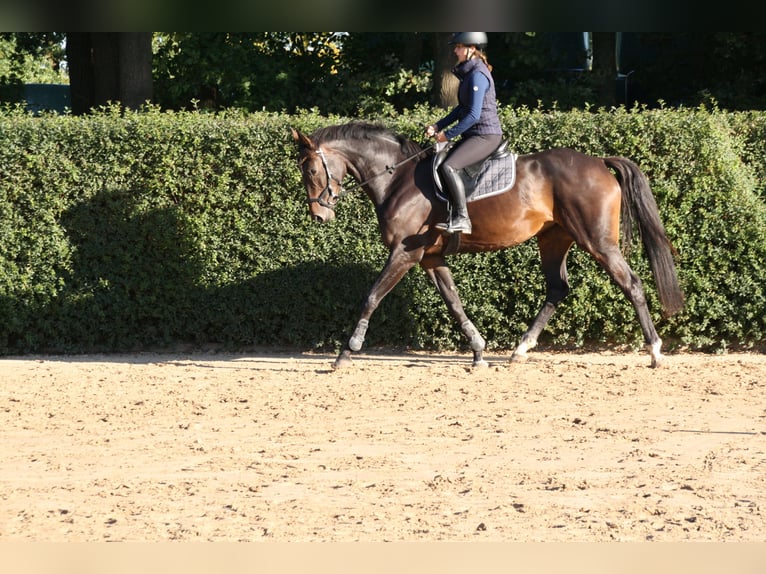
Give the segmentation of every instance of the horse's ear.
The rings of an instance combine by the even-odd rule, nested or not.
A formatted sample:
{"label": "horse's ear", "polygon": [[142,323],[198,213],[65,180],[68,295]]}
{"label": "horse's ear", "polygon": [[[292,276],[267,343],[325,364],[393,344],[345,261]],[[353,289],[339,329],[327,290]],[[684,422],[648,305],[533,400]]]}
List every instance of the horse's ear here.
{"label": "horse's ear", "polygon": [[292,127],[290,127],[293,139],[301,150],[305,148],[308,149],[313,150],[315,146],[309,137]]}

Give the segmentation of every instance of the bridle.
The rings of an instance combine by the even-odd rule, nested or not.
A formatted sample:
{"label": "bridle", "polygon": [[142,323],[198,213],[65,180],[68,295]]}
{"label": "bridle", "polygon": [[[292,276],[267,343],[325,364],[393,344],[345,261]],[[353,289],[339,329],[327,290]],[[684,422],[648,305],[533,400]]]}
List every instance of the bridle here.
{"label": "bridle", "polygon": [[[333,210],[335,205],[340,198],[348,192],[343,189],[342,181],[334,176],[333,176],[325,155],[321,148],[317,148],[316,152],[319,156],[322,162],[326,175],[326,185],[320,194],[316,197],[310,197],[306,200],[309,204],[314,203],[318,203],[323,207]],[[332,189],[331,185],[331,181],[335,181],[338,187],[339,193],[335,194]],[[328,195],[328,200],[323,199]]]}
{"label": "bridle", "polygon": [[[391,174],[400,166],[428,151],[437,144],[433,144],[391,166],[386,166],[384,171],[374,175],[362,182],[358,183],[350,189],[344,189],[342,181],[333,175],[331,171],[325,155],[322,149],[319,147],[315,150],[322,162],[326,176],[326,185],[317,197],[309,197],[306,203],[319,203],[321,206],[334,211],[335,206],[341,197],[352,191],[361,188],[374,179],[387,173]],[[333,180],[337,185],[338,193],[333,192],[331,184]],[[328,200],[324,200],[325,196],[327,196]]]}

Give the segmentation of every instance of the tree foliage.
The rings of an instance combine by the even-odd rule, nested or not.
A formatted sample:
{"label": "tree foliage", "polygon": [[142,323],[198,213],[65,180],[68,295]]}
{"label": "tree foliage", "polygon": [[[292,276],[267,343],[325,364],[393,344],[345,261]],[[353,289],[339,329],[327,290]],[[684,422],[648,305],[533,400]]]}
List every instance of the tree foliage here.
{"label": "tree foliage", "polygon": [[312,101],[326,102],[329,111],[332,94],[338,91],[337,68],[340,58],[339,35],[335,33],[260,33],[156,33],[154,41],[154,72],[158,104],[167,109],[236,107],[251,110],[294,110]]}
{"label": "tree foliage", "polygon": [[[323,32],[194,33],[153,33],[153,70],[156,103],[165,109],[222,109],[235,107],[253,111],[295,112],[304,108],[359,117],[387,117],[424,104],[446,107],[452,105],[444,88],[451,76],[443,61],[447,34],[425,32],[349,33]],[[603,44],[615,42],[617,32],[593,34],[590,47],[583,43],[583,32],[489,32],[488,54],[497,86],[498,100],[505,105],[547,109],[591,109],[619,104],[658,107],[662,105],[694,107],[712,103],[726,110],[766,109],[766,88],[762,70],[766,60],[766,32],[622,33],[619,51]],[[64,54],[66,33],[0,33],[0,86],[33,82],[55,83],[67,81]],[[620,75],[612,82],[615,67]]]}
{"label": "tree foliage", "polygon": [[[448,35],[436,33],[352,33],[180,33],[155,35],[155,78],[160,106],[175,109],[193,106],[192,99],[201,107],[240,107],[251,110],[292,111],[315,108],[327,114],[375,117],[389,116],[423,104],[447,106],[439,89],[443,72],[438,64]],[[488,54],[497,86],[498,100],[507,105],[551,109],[577,109],[637,103],[651,107],[667,105],[694,107],[713,102],[727,110],[764,109],[766,100],[761,70],[766,59],[766,33],[622,33],[619,52],[603,43],[616,42],[616,33],[594,34],[590,47],[583,44],[583,33],[541,33],[493,32],[489,34]]]}
{"label": "tree foliage", "polygon": [[67,83],[67,74],[63,64],[65,60],[63,43],[65,34],[60,32],[30,33],[11,33],[5,32],[0,34],[0,85],[31,83]]}

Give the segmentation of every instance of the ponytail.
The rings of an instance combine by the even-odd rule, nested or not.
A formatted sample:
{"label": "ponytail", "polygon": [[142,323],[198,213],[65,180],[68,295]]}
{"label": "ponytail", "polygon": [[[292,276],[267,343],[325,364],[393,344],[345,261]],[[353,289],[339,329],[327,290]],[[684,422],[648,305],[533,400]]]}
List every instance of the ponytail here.
{"label": "ponytail", "polygon": [[474,47],[474,56],[479,57],[484,63],[487,67],[490,72],[492,72],[493,68],[489,63],[486,55],[483,50],[479,49],[478,47]]}

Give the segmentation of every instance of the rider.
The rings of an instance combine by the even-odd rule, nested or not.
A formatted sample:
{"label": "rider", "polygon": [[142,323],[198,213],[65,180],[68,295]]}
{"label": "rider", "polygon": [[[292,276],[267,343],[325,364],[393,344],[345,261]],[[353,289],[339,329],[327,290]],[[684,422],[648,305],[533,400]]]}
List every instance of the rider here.
{"label": "rider", "polygon": [[[444,117],[426,128],[426,136],[433,137],[439,142],[447,142],[460,135],[460,140],[452,147],[446,159],[438,168],[440,179],[447,189],[456,210],[449,221],[436,224],[437,228],[450,233],[460,232],[471,233],[472,227],[467,211],[464,185],[460,173],[461,169],[485,159],[498,147],[502,140],[502,131],[498,115],[495,88],[490,66],[484,53],[487,43],[487,35],[483,32],[460,32],[453,34],[449,42],[453,46],[458,62],[452,71],[460,81],[458,89],[458,105]],[[452,128],[443,129],[456,122]]]}

